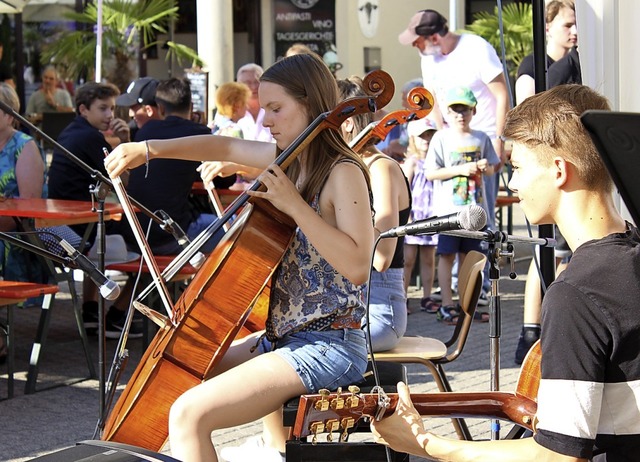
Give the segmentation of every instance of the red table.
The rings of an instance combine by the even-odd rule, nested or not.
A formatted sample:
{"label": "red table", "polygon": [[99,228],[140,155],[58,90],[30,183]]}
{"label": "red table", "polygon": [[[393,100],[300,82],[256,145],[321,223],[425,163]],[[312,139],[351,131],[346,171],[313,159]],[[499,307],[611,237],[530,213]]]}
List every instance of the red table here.
{"label": "red table", "polygon": [[[51,226],[97,222],[98,216],[91,201],[81,201],[54,199],[47,199],[35,198],[31,199],[9,198],[0,200],[0,216],[9,216],[17,218],[35,218],[35,228]],[[118,203],[105,202],[104,220],[121,220],[123,209]]]}
{"label": "red table", "polygon": [[[89,201],[81,201],[35,198],[31,199],[9,198],[0,200],[0,216],[8,216],[22,221],[25,229],[39,228],[43,227],[98,222],[98,213],[93,208],[93,203]],[[25,393],[33,393],[35,390],[39,366],[39,359],[46,340],[51,311],[49,307],[50,298],[45,297],[38,328],[34,342],[25,389]],[[57,281],[66,281],[69,285],[80,336],[82,341],[90,375],[93,379],[96,375],[86,333],[82,324],[82,315],[73,277],[73,272],[69,271],[57,272],[51,265],[51,271]],[[104,220],[121,220],[123,210],[121,204],[106,202],[104,208]],[[34,225],[29,224],[28,219],[34,219]]]}

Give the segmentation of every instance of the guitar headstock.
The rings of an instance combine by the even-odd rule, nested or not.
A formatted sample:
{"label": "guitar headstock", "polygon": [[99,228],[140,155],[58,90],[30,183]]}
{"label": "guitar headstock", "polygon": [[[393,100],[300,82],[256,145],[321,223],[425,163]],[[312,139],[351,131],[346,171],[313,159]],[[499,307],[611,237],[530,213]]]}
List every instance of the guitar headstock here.
{"label": "guitar headstock", "polygon": [[293,432],[295,437],[302,438],[312,435],[314,443],[319,434],[326,433],[328,441],[332,441],[332,434],[338,432],[342,441],[346,441],[350,430],[354,428],[359,420],[369,418],[380,418],[388,412],[392,412],[395,406],[387,395],[383,393],[361,394],[358,386],[349,386],[347,392],[343,392],[340,387],[335,393],[328,390],[320,390],[318,394],[301,396]]}

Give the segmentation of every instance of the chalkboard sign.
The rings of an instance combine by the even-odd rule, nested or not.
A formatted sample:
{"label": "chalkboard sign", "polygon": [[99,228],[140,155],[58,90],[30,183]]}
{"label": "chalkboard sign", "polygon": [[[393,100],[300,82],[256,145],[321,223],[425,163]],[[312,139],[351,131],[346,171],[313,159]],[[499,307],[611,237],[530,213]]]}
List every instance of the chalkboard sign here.
{"label": "chalkboard sign", "polygon": [[196,113],[207,114],[207,105],[208,101],[207,97],[208,79],[208,73],[204,72],[194,72],[186,70],[185,73],[185,77],[189,80],[191,85],[193,112]]}

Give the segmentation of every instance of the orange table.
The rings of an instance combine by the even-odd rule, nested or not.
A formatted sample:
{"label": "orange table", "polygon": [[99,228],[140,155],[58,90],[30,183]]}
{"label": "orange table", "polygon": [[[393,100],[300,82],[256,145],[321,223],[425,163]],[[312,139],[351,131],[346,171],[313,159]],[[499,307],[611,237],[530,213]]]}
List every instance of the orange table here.
{"label": "orange table", "polygon": [[[93,208],[93,203],[89,201],[80,201],[36,198],[32,199],[9,198],[0,200],[0,216],[8,216],[22,221],[25,229],[39,228],[49,226],[70,225],[84,223],[94,223],[98,221],[98,213]],[[35,340],[34,341],[25,390],[27,394],[35,391],[39,365],[39,359],[46,340],[51,313],[50,307],[43,305]],[[57,272],[50,262],[46,261],[51,272],[58,282],[63,281],[68,282],[79,332],[83,345],[89,371],[91,377],[96,378],[93,358],[91,356],[87,336],[82,323],[82,315],[72,271]],[[121,205],[114,203],[105,203],[104,220],[120,220],[123,212]],[[29,218],[34,220],[33,226],[28,222]]]}
{"label": "orange table", "polygon": [[[93,202],[55,199],[46,199],[36,198],[30,199],[9,198],[0,200],[0,216],[9,216],[17,218],[35,218],[35,228],[42,227],[97,222],[98,218],[97,212],[93,208]],[[105,202],[104,220],[120,220],[123,210],[120,204]]]}

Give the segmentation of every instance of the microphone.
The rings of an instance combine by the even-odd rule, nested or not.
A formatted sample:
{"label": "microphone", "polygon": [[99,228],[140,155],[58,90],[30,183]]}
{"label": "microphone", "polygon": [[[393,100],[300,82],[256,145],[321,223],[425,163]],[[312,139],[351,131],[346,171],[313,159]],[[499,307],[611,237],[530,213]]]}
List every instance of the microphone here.
{"label": "microphone", "polygon": [[445,231],[464,229],[464,230],[477,231],[481,229],[486,225],[487,217],[485,210],[480,206],[476,205],[472,205],[458,212],[441,217],[432,217],[409,224],[392,228],[380,234],[380,238],[399,237],[407,235],[415,235],[434,234]]}
{"label": "microphone", "polygon": [[58,237],[59,244],[68,254],[77,267],[89,276],[90,278],[99,288],[100,293],[102,297],[108,300],[114,300],[120,295],[120,287],[116,282],[107,278],[103,273],[99,271],[95,264],[85,256],[79,252],[70,244],[65,240]]}
{"label": "microphone", "polygon": [[[163,224],[159,226],[164,230],[173,235],[177,242],[181,247],[186,248],[190,242],[190,240],[186,234],[182,229],[165,211],[160,209],[157,212],[163,220]],[[205,255],[201,252],[196,252],[189,261],[189,264],[195,268],[199,268],[206,259]]]}

